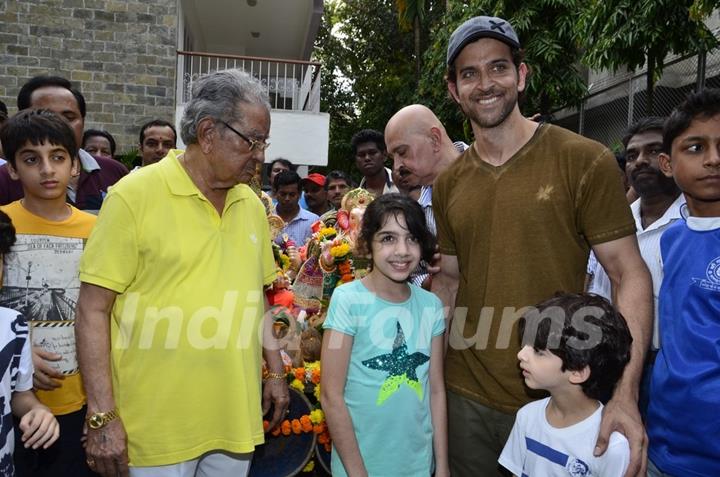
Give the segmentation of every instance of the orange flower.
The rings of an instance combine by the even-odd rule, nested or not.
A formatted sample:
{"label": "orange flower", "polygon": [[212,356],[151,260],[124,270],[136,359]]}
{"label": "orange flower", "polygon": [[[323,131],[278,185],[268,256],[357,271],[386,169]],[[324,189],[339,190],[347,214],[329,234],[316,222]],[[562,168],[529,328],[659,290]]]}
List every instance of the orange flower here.
{"label": "orange flower", "polygon": [[286,436],[290,435],[292,431],[290,422],[288,420],[284,420],[281,426],[281,430],[282,434]]}
{"label": "orange flower", "polygon": [[338,264],[338,269],[342,275],[351,273],[351,264],[347,261],[345,261]]}
{"label": "orange flower", "polygon": [[296,368],[293,370],[295,378],[299,380],[300,381],[304,381],[305,379],[305,368],[303,367],[298,367],[300,368]]}
{"label": "orange flower", "polygon": [[300,421],[297,419],[293,419],[291,423],[292,428],[292,432],[296,434],[300,434],[302,431],[302,427]]}
{"label": "orange flower", "polygon": [[324,448],[326,452],[331,452],[331,450],[332,448],[330,443],[328,442],[324,444]]}
{"label": "orange flower", "polygon": [[312,431],[313,429],[313,425],[308,415],[303,415],[300,419],[300,423],[302,427],[302,431],[306,433]]}
{"label": "orange flower", "polygon": [[314,425],[313,426],[313,432],[316,434],[321,434],[324,432],[324,428],[325,430],[324,424],[316,424]]}
{"label": "orange flower", "polygon": [[313,384],[319,384],[321,378],[319,369],[313,369],[312,372],[311,376],[311,380]]}
{"label": "orange flower", "polygon": [[271,435],[275,437],[279,436],[281,432],[281,430],[280,426],[277,426],[271,431]]}
{"label": "orange flower", "polygon": [[329,442],[329,438],[327,434],[325,433],[323,433],[318,436],[318,442],[321,444],[325,444]]}
{"label": "orange flower", "polygon": [[347,283],[354,280],[352,274],[344,274],[341,276],[341,280],[343,283]]}
{"label": "orange flower", "polygon": [[269,428],[269,421],[265,420],[263,420],[263,426],[264,432],[267,432]]}

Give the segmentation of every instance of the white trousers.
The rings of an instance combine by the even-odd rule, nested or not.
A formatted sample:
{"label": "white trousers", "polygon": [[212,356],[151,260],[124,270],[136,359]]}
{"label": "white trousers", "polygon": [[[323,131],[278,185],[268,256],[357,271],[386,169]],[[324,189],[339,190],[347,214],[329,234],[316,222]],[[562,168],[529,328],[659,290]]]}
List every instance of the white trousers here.
{"label": "white trousers", "polygon": [[130,477],[247,477],[253,453],[237,454],[221,451],[215,451],[205,454],[197,459],[164,466],[150,467],[129,467]]}

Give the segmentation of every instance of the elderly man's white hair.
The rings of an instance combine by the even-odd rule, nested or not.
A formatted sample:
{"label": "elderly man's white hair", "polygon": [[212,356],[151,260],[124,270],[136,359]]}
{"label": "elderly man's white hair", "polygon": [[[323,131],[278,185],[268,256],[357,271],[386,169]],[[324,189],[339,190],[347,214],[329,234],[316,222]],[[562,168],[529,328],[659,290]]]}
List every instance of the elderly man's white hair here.
{"label": "elderly man's white hair", "polygon": [[199,78],[194,84],[192,90],[192,97],[185,109],[180,124],[180,132],[183,142],[188,145],[197,143],[197,126],[201,120],[208,117],[224,122],[242,121],[242,113],[237,107],[239,103],[255,104],[264,106],[269,112],[270,106],[267,94],[260,83],[248,74],[238,69],[229,69],[210,73]]}

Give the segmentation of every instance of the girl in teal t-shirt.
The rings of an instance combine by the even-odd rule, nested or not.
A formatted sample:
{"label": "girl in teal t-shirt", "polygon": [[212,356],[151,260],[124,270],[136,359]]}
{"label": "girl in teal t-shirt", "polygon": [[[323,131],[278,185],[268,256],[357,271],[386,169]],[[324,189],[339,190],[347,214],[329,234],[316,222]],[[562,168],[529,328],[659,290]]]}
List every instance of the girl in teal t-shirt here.
{"label": "girl in teal t-shirt", "polygon": [[364,213],[357,249],[372,256],[372,269],[364,279],[340,286],[333,294],[324,328],[322,356],[321,400],[333,442],[332,476],[430,476],[434,472],[437,477],[448,476],[446,405],[443,371],[444,323],[441,301],[434,295],[406,281],[421,259],[430,260],[434,252],[434,238],[427,228],[423,211],[411,198],[398,194],[387,194],[373,201]]}

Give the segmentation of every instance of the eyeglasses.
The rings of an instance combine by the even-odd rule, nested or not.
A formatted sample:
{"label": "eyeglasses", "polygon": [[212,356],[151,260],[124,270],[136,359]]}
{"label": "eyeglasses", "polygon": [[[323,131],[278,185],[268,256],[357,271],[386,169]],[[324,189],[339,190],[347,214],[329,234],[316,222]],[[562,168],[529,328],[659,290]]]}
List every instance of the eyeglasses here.
{"label": "eyeglasses", "polygon": [[264,151],[269,147],[270,143],[265,140],[258,140],[250,138],[235,129],[224,121],[219,121],[224,125],[233,132],[249,144],[249,151]]}

